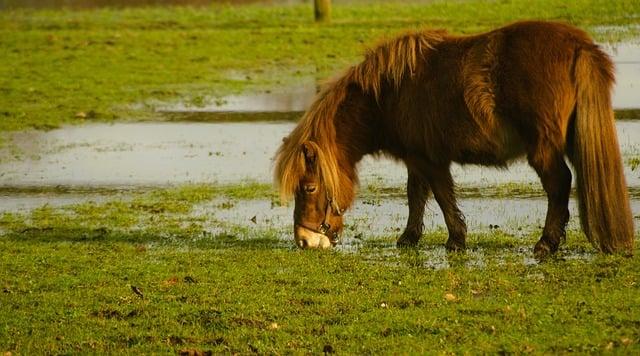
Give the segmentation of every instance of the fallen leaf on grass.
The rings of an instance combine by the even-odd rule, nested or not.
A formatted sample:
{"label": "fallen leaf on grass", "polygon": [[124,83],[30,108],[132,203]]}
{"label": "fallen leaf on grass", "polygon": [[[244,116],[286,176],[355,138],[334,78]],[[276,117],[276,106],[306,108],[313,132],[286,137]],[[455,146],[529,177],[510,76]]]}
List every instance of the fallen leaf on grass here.
{"label": "fallen leaf on grass", "polygon": [[162,285],[163,284],[165,286],[172,286],[178,283],[178,278],[177,276],[173,276],[167,280],[163,281]]}
{"label": "fallen leaf on grass", "polygon": [[444,296],[445,300],[449,302],[453,302],[457,300],[458,299],[455,295],[450,293],[446,293]]}
{"label": "fallen leaf on grass", "polygon": [[97,113],[93,110],[89,110],[88,112],[81,111],[76,113],[75,116],[76,118],[81,119],[93,119],[97,117]]}

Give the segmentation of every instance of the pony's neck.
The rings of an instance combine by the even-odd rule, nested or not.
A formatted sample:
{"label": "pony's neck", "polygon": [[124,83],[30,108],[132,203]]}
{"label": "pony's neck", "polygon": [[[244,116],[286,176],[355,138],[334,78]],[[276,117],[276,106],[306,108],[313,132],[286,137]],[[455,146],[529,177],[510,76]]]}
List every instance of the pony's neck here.
{"label": "pony's neck", "polygon": [[341,207],[348,208],[354,200],[358,179],[356,165],[365,155],[377,152],[380,148],[375,145],[380,142],[376,135],[380,135],[376,125],[378,114],[378,106],[373,98],[365,94],[354,86],[350,86],[343,102],[339,106],[334,117],[335,136],[337,159],[340,175],[340,184],[344,199],[341,203]]}
{"label": "pony's neck", "polygon": [[334,124],[336,135],[336,142],[346,164],[355,171],[355,165],[361,160],[364,155],[374,153],[381,148],[376,146],[380,140],[376,138],[380,131],[376,129],[377,117],[379,116],[377,103],[373,97],[364,93],[355,86],[350,86],[344,100],[340,105],[334,118]]}

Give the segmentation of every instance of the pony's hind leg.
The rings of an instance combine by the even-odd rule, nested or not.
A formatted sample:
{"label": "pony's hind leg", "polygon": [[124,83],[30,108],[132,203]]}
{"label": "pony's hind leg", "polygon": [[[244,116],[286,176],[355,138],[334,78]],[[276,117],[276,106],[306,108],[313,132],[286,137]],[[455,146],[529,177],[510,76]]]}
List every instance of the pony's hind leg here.
{"label": "pony's hind leg", "polygon": [[404,231],[397,241],[397,247],[412,247],[416,246],[420,239],[424,228],[423,219],[425,207],[430,191],[429,183],[415,172],[410,169],[408,170],[407,193],[409,209],[409,214],[406,227]]}
{"label": "pony's hind leg", "polygon": [[569,217],[568,204],[571,186],[571,173],[567,165],[561,152],[550,152],[548,145],[546,149],[541,149],[541,145],[538,152],[528,154],[529,164],[535,169],[540,179],[548,198],[548,207],[542,236],[536,244],[534,248],[534,254],[538,259],[542,259],[548,255],[556,252],[560,244],[565,238],[565,230]]}

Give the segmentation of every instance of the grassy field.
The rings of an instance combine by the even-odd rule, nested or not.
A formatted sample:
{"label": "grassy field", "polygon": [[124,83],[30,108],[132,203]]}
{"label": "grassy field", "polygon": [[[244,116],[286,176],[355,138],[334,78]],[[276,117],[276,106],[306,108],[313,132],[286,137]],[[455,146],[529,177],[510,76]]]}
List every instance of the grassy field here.
{"label": "grassy field", "polygon": [[[60,207],[45,205],[28,212],[0,214],[0,354],[189,353],[386,353],[401,354],[442,353],[640,353],[640,259],[597,255],[579,231],[571,231],[557,256],[540,264],[533,261],[531,250],[541,231],[516,236],[498,228],[488,232],[470,231],[467,254],[445,254],[446,231],[428,231],[417,250],[395,250],[396,235],[350,238],[339,252],[298,251],[283,235],[284,225],[257,229],[250,221],[239,226],[197,212],[198,205],[215,202],[217,210],[259,199],[275,201],[275,193],[269,185],[248,183],[227,186],[205,185],[115,193],[104,201],[79,203]],[[0,132],[100,121],[161,119],[154,111],[154,101],[184,101],[196,106],[216,96],[285,87],[309,76],[324,78],[357,60],[367,44],[407,28],[438,27],[457,33],[475,33],[519,19],[539,18],[570,22],[586,29],[601,42],[637,41],[640,34],[640,4],[636,1],[473,1],[335,5],[332,24],[313,25],[310,5],[275,7],[253,5],[244,7],[111,9],[87,11],[20,10],[0,12]],[[505,185],[482,191],[461,187],[460,196],[542,196],[540,186]],[[360,198],[376,201],[405,194],[403,190],[372,185],[363,187]],[[65,188],[34,188],[35,193],[65,194]],[[627,164],[638,167],[635,156]]]}
{"label": "grassy field", "polygon": [[363,240],[342,252],[299,251],[279,236],[276,227],[260,231],[192,215],[195,204],[222,197],[236,205],[248,198],[273,198],[272,193],[252,184],[231,187],[195,186],[157,190],[97,203],[84,203],[59,208],[43,207],[26,214],[3,214],[0,225],[6,234],[0,240],[0,350],[26,354],[57,353],[140,353],[189,351],[243,353],[439,353],[530,352],[539,353],[596,352],[636,353],[640,351],[640,296],[639,259],[596,255],[582,234],[572,231],[557,257],[542,264],[532,263],[531,248],[538,236],[515,237],[501,231],[470,234],[467,254],[445,255],[442,245],[447,234],[440,230],[427,234],[418,250],[398,251],[393,247],[395,236]]}
{"label": "grassy field", "polygon": [[358,59],[364,48],[383,36],[391,35],[408,28],[426,27],[445,28],[454,33],[470,33],[490,29],[518,19],[545,19],[569,22],[585,28],[600,41],[611,42],[637,37],[640,30],[640,2],[629,0],[611,2],[592,0],[564,1],[544,0],[533,3],[525,1],[468,1],[403,4],[366,4],[334,5],[333,23],[326,25],[313,24],[310,5],[276,7],[255,5],[239,7],[116,9],[84,11],[24,10],[2,11],[0,18],[0,131],[30,128],[52,128],[62,124],[101,120],[158,119],[153,113],[153,100],[179,100],[198,105],[212,96],[286,86],[298,82],[303,75],[325,79]]}

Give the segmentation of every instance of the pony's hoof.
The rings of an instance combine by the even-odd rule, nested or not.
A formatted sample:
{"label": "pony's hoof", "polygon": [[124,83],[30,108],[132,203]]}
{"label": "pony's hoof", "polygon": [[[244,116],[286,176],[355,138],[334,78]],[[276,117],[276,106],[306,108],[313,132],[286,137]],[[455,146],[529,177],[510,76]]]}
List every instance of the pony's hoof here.
{"label": "pony's hoof", "polygon": [[552,255],[557,251],[558,247],[559,246],[553,246],[543,239],[540,239],[536,244],[534,247],[534,257],[539,261],[545,260],[546,258],[551,256]]}
{"label": "pony's hoof", "polygon": [[461,252],[465,251],[466,247],[465,241],[462,241],[454,239],[449,238],[446,243],[445,246],[447,252]]}
{"label": "pony's hoof", "polygon": [[415,234],[413,234],[403,233],[397,241],[395,245],[399,248],[415,248],[418,244],[418,243],[420,236]]}

